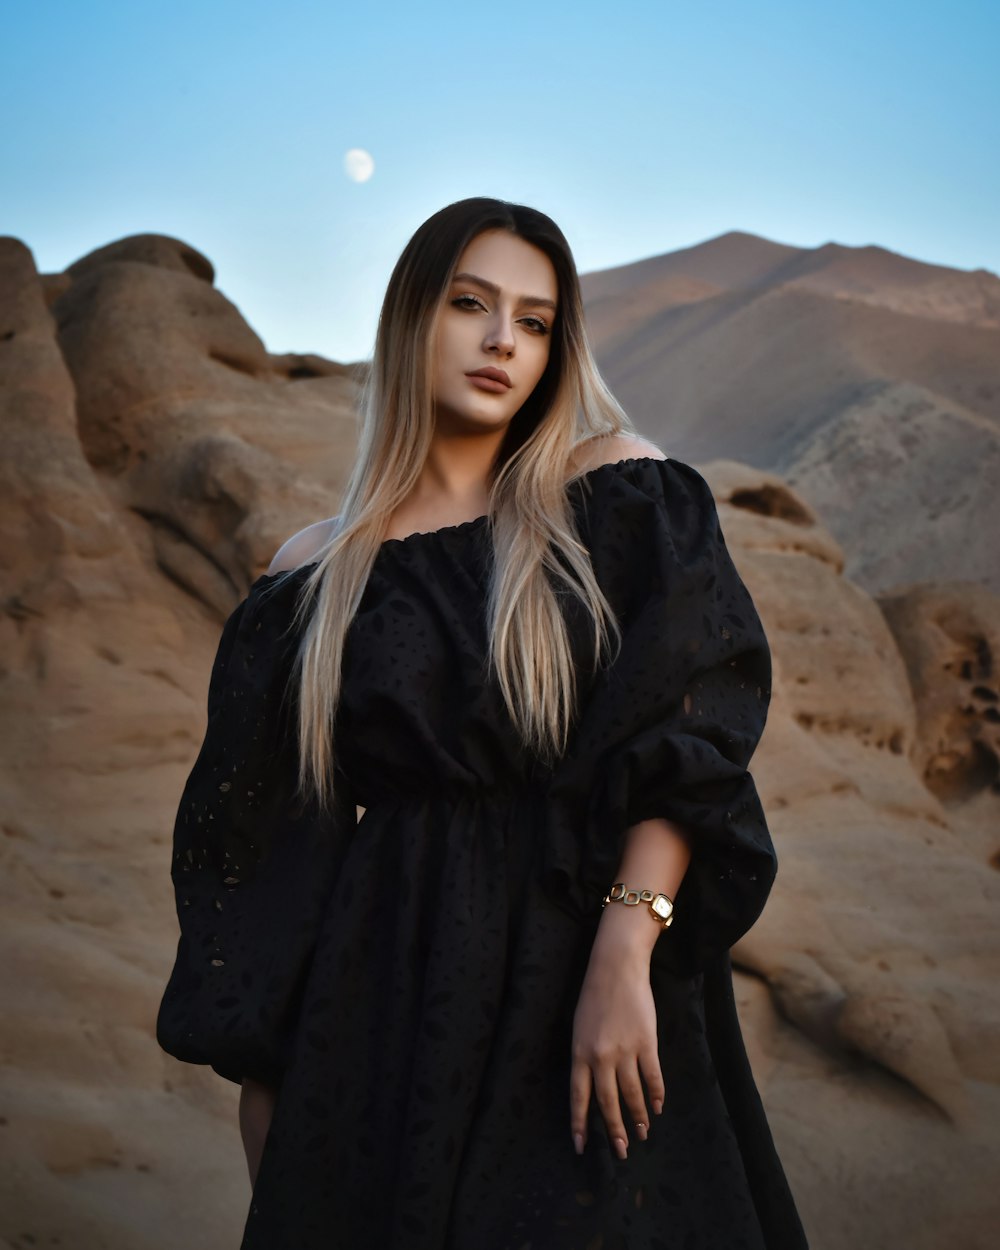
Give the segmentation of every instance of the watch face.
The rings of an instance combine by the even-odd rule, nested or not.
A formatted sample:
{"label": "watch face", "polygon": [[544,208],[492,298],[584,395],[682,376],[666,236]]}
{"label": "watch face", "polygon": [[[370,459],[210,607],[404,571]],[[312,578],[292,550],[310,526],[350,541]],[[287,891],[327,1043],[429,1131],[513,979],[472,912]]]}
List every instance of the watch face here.
{"label": "watch face", "polygon": [[661,918],[665,919],[671,915],[673,908],[671,901],[665,895],[659,895],[653,901],[651,905],[653,909]]}

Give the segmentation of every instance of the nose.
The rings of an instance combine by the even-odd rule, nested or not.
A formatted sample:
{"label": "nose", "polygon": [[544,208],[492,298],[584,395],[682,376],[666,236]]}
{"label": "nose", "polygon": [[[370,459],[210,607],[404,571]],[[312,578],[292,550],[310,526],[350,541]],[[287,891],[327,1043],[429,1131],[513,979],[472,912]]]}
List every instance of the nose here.
{"label": "nose", "polygon": [[512,316],[498,310],[492,319],[484,341],[485,349],[502,356],[508,356],[513,353],[515,345]]}

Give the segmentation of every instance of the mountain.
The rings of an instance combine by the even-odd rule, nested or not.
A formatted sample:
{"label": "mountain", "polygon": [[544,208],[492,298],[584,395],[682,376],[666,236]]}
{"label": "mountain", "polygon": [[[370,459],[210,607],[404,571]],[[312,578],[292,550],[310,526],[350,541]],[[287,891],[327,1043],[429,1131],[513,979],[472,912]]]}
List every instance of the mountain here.
{"label": "mountain", "polygon": [[1000,278],[984,269],[966,272],[912,260],[880,247],[846,247],[832,242],[816,249],[794,248],[732,231],[699,245],[582,277],[588,326],[600,371],[638,427],[679,459],[699,461],[723,455],[779,474],[817,510],[847,553],[848,575],[875,594],[925,580],[962,578],[1000,591],[996,537],[1000,524]]}

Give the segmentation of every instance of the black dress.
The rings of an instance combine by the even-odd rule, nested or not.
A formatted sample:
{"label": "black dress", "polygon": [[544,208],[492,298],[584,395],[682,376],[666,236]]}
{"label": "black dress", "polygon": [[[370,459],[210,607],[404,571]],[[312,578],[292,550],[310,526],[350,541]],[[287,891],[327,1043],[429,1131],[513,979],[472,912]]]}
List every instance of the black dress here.
{"label": "black dress", "polygon": [[[597,467],[567,488],[599,580],[623,627],[623,645],[613,664],[591,675],[585,624],[567,597],[568,619],[584,690],[570,748],[553,771],[523,751],[494,681],[486,679],[484,597],[491,544],[487,518],[383,543],[346,642],[338,733],[337,810],[324,821],[295,796],[295,696],[287,681],[297,641],[289,617],[305,569],[259,578],[225,624],[210,684],[208,730],[176,814],[172,870],[181,936],[157,1021],[157,1040],[168,1053],[239,1083],[244,1074],[280,1087],[240,1250],[797,1250],[807,1244],[746,1058],[733,998],[729,949],[760,914],[775,876],[777,859],[747,764],[763,729],[770,692],[770,655],[759,618],[728,554],[709,487],[695,470],[679,461],[637,457]],[[629,824],[661,816],[693,832],[693,856],[676,898],[675,922],[657,938],[650,965],[666,1104],[642,1143],[627,1113],[628,1159],[616,1157],[592,1096],[585,1153],[573,1150],[569,1114],[572,1019],[606,893],[616,876]]]}

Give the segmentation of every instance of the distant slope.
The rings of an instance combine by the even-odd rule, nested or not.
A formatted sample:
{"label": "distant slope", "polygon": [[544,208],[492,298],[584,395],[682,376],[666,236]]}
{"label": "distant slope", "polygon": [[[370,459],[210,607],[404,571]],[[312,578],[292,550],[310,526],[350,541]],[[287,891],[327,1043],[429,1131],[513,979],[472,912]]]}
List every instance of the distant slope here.
{"label": "distant slope", "polygon": [[919,262],[879,247],[851,248],[832,243],[812,250],[791,247],[732,231],[697,246],[582,277],[589,329],[601,371],[640,429],[681,459],[700,461],[723,455],[781,473],[818,509],[847,551],[849,574],[876,593],[916,580],[944,577],[973,580],[1000,590],[1000,565],[993,553],[1000,517],[1000,280],[987,270],[961,271]]}

